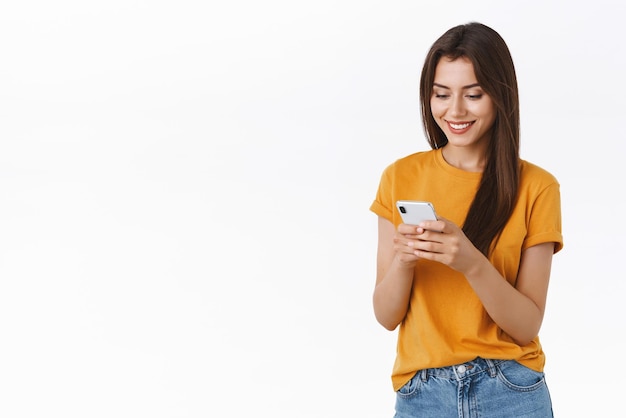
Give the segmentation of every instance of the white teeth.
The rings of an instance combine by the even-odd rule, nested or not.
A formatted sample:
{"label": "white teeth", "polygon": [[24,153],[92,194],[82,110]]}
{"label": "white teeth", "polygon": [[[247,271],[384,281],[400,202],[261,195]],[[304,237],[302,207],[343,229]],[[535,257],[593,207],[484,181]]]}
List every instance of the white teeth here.
{"label": "white teeth", "polygon": [[470,126],[472,124],[470,123],[460,124],[456,124],[450,123],[450,126],[454,129],[459,130],[464,129]]}

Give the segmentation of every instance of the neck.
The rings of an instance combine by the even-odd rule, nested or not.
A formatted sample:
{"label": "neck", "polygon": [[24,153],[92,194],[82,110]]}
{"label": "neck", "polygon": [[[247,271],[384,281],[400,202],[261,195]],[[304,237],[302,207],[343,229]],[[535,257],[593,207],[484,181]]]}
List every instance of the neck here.
{"label": "neck", "polygon": [[485,151],[476,149],[470,150],[464,147],[462,148],[451,146],[450,144],[446,144],[442,149],[442,155],[445,161],[452,166],[465,171],[472,172],[481,172],[484,170],[486,163]]}

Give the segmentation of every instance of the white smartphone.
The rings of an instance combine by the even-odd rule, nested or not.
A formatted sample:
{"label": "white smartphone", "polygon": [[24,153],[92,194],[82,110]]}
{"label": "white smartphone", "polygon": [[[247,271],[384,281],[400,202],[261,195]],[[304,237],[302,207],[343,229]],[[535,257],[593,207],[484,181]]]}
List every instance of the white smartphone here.
{"label": "white smartphone", "polygon": [[401,200],[396,202],[396,205],[404,224],[417,225],[422,222],[428,220],[438,220],[432,203],[424,201]]}

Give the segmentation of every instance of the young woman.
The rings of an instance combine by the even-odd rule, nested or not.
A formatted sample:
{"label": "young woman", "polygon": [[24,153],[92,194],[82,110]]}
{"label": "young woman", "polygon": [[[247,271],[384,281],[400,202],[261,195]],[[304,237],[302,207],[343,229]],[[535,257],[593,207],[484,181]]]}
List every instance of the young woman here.
{"label": "young woman", "polygon": [[[396,395],[396,417],[552,417],[552,405],[543,372],[545,358],[538,336],[544,314],[553,254],[562,248],[559,184],[551,173],[519,158],[519,101],[515,70],[507,45],[496,31],[478,22],[451,28],[433,44],[426,58],[420,81],[420,94],[423,122],[431,150],[413,154],[398,160],[385,169],[371,210],[378,215],[378,238],[377,271],[373,302],[376,318],[386,329],[393,330],[399,325],[397,353],[392,375],[392,382]],[[430,201],[440,218],[417,225],[403,224],[396,206],[398,200]]]}

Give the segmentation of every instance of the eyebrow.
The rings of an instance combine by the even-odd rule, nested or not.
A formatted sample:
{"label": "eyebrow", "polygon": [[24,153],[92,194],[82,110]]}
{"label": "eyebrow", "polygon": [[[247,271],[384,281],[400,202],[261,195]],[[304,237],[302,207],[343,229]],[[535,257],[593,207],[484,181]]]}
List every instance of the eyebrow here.
{"label": "eyebrow", "polygon": [[[462,87],[462,89],[468,89],[476,87],[480,87],[480,85],[479,83],[475,83],[473,84],[467,85]],[[433,83],[434,86],[446,89],[450,89],[450,87],[437,83]]]}

